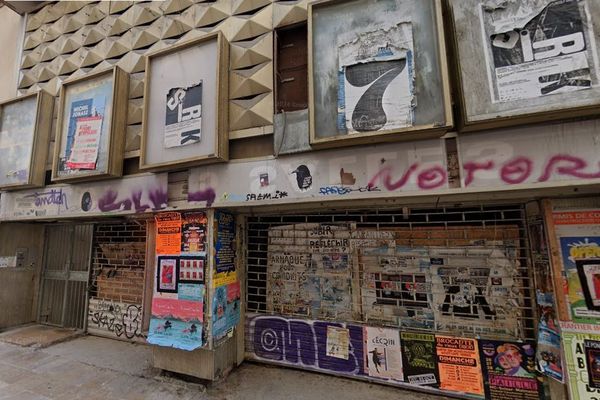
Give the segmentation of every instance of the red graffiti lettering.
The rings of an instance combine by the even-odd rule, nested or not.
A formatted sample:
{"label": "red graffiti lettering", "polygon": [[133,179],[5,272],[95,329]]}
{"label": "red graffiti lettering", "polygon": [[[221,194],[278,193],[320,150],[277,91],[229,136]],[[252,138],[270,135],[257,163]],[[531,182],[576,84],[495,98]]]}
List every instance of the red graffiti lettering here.
{"label": "red graffiti lettering", "polygon": [[552,157],[547,163],[543,173],[538,180],[540,182],[544,182],[549,180],[554,172],[560,175],[566,175],[582,179],[589,179],[600,178],[600,172],[588,173],[581,171],[588,167],[588,163],[584,160],[580,158],[568,155],[559,154]]}
{"label": "red graffiti lettering", "polygon": [[533,167],[533,162],[525,157],[518,157],[509,161],[503,165],[500,172],[501,178],[504,182],[511,184],[518,184],[524,182],[531,174]]}
{"label": "red graffiti lettering", "polygon": [[475,171],[480,170],[491,170],[494,166],[494,162],[490,160],[490,161],[480,163],[472,161],[466,163],[462,165],[466,175],[465,178],[465,186],[469,186],[473,182],[474,178]]}
{"label": "red graffiti lettering", "polygon": [[381,169],[378,173],[373,176],[369,182],[367,186],[371,188],[376,187],[379,179],[381,179],[386,189],[390,191],[396,190],[404,186],[408,181],[411,175],[418,167],[418,162],[409,167],[400,179],[396,182],[392,182],[392,176],[391,178],[392,169],[389,165]]}
{"label": "red graffiti lettering", "polygon": [[420,189],[424,189],[424,190],[437,188],[438,187],[443,186],[447,179],[447,173],[445,169],[439,166],[436,166],[425,170],[420,173],[417,178],[417,182]]}

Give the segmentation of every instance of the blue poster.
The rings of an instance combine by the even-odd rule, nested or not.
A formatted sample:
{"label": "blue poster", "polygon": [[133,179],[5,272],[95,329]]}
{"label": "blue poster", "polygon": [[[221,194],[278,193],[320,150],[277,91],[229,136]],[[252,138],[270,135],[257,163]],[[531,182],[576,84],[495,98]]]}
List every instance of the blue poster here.
{"label": "blue poster", "polygon": [[240,320],[240,283],[238,281],[228,285],[217,287],[215,290],[213,300],[213,338],[217,340],[227,335],[227,332],[238,324]]}
{"label": "blue poster", "polygon": [[169,318],[165,319],[152,317],[150,321],[149,333],[147,342],[151,344],[191,351],[202,346],[202,323],[198,321],[192,321],[186,322]]}

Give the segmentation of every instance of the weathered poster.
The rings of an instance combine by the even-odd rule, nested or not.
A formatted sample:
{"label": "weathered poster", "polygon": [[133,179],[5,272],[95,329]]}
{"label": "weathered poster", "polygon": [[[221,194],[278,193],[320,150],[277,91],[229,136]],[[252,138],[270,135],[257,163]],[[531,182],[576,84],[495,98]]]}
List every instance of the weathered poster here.
{"label": "weathered poster", "polygon": [[401,344],[399,331],[395,329],[372,327],[365,327],[364,338],[365,336],[365,369],[370,376],[380,378],[400,381],[404,380],[403,372]]}
{"label": "weathered poster", "polygon": [[588,372],[588,384],[589,386],[597,389],[600,388],[600,341],[594,340],[584,340],[585,353],[586,359],[586,365]]}
{"label": "weathered poster", "polygon": [[202,80],[198,84],[185,88],[174,88],[169,91],[166,97],[165,119],[164,146],[167,148],[180,147],[200,142],[201,138],[202,116]]}
{"label": "weathered poster", "polygon": [[486,58],[493,102],[506,102],[588,89],[598,83],[597,60],[595,49],[593,26],[589,17],[589,11],[585,0],[529,0],[508,3],[496,1],[482,2],[480,12],[483,40],[487,47]]}
{"label": "weathered poster", "polygon": [[199,256],[183,256],[183,255],[179,257],[179,282],[192,283],[203,283],[204,279],[205,257]]}
{"label": "weathered poster", "polygon": [[70,154],[65,165],[70,169],[84,169],[95,170],[97,161],[103,120],[103,116],[98,115],[93,116],[77,118],[76,128],[76,132]]}
{"label": "weathered poster", "polygon": [[338,327],[332,326],[327,326],[326,346],[327,350],[326,355],[330,357],[338,358],[346,360],[349,358],[349,330],[345,328]]}
{"label": "weathered poster", "polygon": [[483,382],[477,340],[473,339],[441,336],[436,336],[436,351],[440,382],[440,389],[472,394],[479,395],[484,395]]}
{"label": "weathered poster", "polygon": [[353,133],[403,128],[413,125],[414,89],[413,78],[414,65],[412,27],[411,22],[403,22],[395,25],[371,31],[358,33],[352,41],[338,44],[339,64],[338,111],[338,130],[342,132]]}
{"label": "weathered poster", "polygon": [[351,263],[350,248],[350,233],[347,225],[309,224],[297,224],[269,228],[267,276],[267,309],[280,314],[335,318],[340,319],[352,317]]}
{"label": "weathered poster", "polygon": [[80,118],[87,118],[93,115],[93,107],[94,101],[91,97],[87,99],[73,101],[70,108],[69,119],[65,148],[65,157],[61,160],[64,162],[70,158],[77,133],[77,124]]}
{"label": "weathered poster", "polygon": [[[600,389],[593,386],[598,382],[594,382],[596,372],[588,370],[590,363],[588,356],[594,358],[596,353],[592,342],[596,342],[600,341],[600,327],[597,325],[562,322],[560,324],[564,353],[565,369],[569,392],[569,398],[572,400],[597,400],[600,396]],[[589,341],[587,352],[586,350],[585,341]],[[592,368],[597,367],[591,359]],[[590,374],[594,379],[590,381]]]}
{"label": "weathered poster", "polygon": [[212,317],[213,327],[212,331],[213,339],[217,340],[227,335],[229,331],[235,327],[240,322],[240,303],[241,297],[240,286],[240,282],[238,281],[233,283],[215,288],[213,300],[213,313]]}
{"label": "weathered poster", "polygon": [[592,210],[569,211],[554,212],[552,217],[554,222],[557,241],[560,247],[560,255],[564,273],[567,301],[572,321],[578,323],[590,323],[595,324],[600,323],[600,311],[596,308],[598,303],[598,281],[600,271],[597,264],[600,260],[600,233],[598,211]]}
{"label": "weathered poster", "polygon": [[205,213],[201,212],[194,213],[187,213],[182,216],[182,231],[181,252],[186,253],[193,253],[204,252],[206,251],[207,223],[207,218]]}
{"label": "weathered poster", "polygon": [[213,279],[213,283],[214,287],[228,284],[237,281],[237,275],[235,265],[235,218],[233,214],[219,210],[215,212],[215,269]]}
{"label": "weathered poster", "polygon": [[411,384],[418,385],[438,386],[439,382],[439,376],[437,367],[435,335],[420,333],[413,332],[401,332],[402,359],[405,381]]}
{"label": "weathered poster", "polygon": [[158,318],[152,317],[150,321],[149,333],[147,342],[154,345],[177,348],[183,350],[191,351],[202,346],[202,324],[197,321],[185,321],[168,318]]}
{"label": "weathered poster", "polygon": [[514,278],[518,275],[519,263],[516,253],[517,244],[513,241],[509,240],[504,242],[489,241],[485,246],[474,246],[435,248],[429,248],[433,290],[433,303],[442,305],[435,310],[435,322],[437,330],[494,334],[503,334],[519,337],[517,321],[520,315],[521,300],[517,289],[520,283]]}
{"label": "weathered poster", "polygon": [[181,249],[181,214],[176,212],[168,212],[155,215],[156,225],[156,254],[165,254],[176,255],[180,253]]}
{"label": "weathered poster", "polygon": [[485,398],[491,400],[501,400],[517,398],[525,400],[538,400],[544,397],[541,382],[537,379],[535,367],[535,348],[533,343],[517,343],[479,339],[482,368],[485,386]]}
{"label": "weathered poster", "polygon": [[538,325],[538,332],[536,356],[537,367],[538,371],[560,382],[564,382],[564,378],[562,362],[562,356],[560,340],[560,332],[555,310],[553,293],[543,293],[537,292],[537,300],[540,317]]}

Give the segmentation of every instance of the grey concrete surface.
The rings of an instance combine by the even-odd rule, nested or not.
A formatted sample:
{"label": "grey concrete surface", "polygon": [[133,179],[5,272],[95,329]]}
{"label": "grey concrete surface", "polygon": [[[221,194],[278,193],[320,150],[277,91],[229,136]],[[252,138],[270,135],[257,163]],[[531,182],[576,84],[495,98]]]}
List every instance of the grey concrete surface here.
{"label": "grey concrete surface", "polygon": [[443,398],[389,387],[313,373],[246,363],[232,372],[228,378],[207,388],[202,385],[182,381],[162,374],[151,366],[151,350],[148,346],[121,342],[109,339],[88,336],[78,338],[42,349],[20,347],[12,344],[0,343],[0,400],[100,400],[109,399],[138,400],[173,400],[177,399],[220,400],[273,400],[328,399],[361,400],[375,398],[379,400],[405,399],[410,400],[431,400]]}

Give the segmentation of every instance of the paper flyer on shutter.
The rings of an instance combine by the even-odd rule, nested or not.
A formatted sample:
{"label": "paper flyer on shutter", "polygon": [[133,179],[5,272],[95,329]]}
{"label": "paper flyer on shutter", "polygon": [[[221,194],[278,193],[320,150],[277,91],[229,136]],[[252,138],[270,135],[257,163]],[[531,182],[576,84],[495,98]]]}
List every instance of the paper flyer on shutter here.
{"label": "paper flyer on shutter", "polygon": [[364,327],[364,335],[366,347],[365,368],[369,376],[400,381],[404,381],[401,348],[399,331],[395,329],[391,329],[374,327]]}
{"label": "paper flyer on shutter", "polygon": [[478,349],[477,340],[473,339],[441,336],[436,336],[436,350],[441,389],[480,395],[484,395],[483,381]]}

